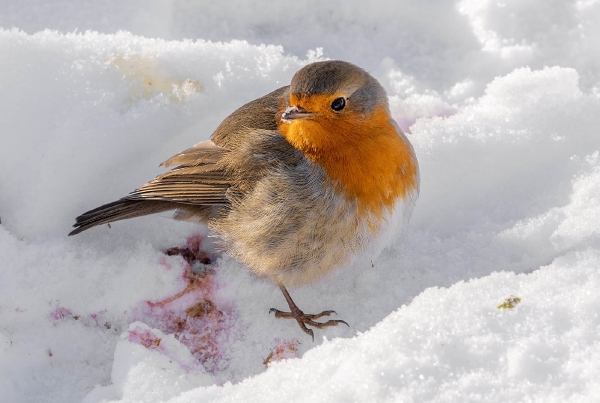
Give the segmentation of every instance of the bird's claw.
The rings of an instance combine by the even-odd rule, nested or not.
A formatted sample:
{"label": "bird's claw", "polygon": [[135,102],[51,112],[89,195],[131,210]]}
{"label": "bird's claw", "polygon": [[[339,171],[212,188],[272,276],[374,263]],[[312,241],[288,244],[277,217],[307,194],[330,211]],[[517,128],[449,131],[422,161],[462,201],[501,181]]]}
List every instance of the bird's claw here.
{"label": "bird's claw", "polygon": [[332,326],[336,326],[340,323],[346,324],[349,328],[349,324],[343,320],[330,320],[326,322],[316,322],[315,319],[318,319],[324,316],[328,316],[333,313],[338,314],[332,310],[324,311],[318,314],[305,314],[300,310],[292,310],[292,312],[284,312],[274,308],[270,308],[269,314],[273,312],[276,318],[295,319],[300,327],[306,334],[310,335],[314,342],[314,331],[306,326],[309,326],[321,329]]}
{"label": "bird's claw", "polygon": [[349,327],[348,323],[342,320],[329,320],[326,322],[316,322],[315,320],[324,316],[328,316],[333,313],[337,315],[335,311],[331,310],[323,311],[318,314],[306,314],[298,308],[292,299],[284,285],[279,284],[279,286],[287,302],[291,312],[283,312],[271,307],[269,313],[274,312],[276,318],[295,319],[300,327],[306,334],[310,335],[314,343],[314,332],[306,326],[309,326],[321,329],[331,326],[336,326],[341,322]]}

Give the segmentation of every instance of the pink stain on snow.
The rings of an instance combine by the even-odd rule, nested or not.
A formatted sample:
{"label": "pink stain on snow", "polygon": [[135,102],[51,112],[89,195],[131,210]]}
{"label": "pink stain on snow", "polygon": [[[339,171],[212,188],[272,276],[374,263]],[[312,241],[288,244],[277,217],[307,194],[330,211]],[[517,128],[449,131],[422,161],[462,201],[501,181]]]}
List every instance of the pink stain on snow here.
{"label": "pink stain on snow", "polygon": [[[113,326],[107,321],[102,321],[102,315],[108,311],[104,310],[91,314],[87,316],[82,316],[74,314],[71,310],[60,306],[57,306],[49,315],[52,319],[56,321],[67,320],[76,320],[83,324],[83,326],[88,327],[103,327],[108,330],[112,329]],[[117,331],[119,329],[114,329]]]}
{"label": "pink stain on snow", "polygon": [[298,347],[300,343],[298,339],[284,340],[279,339],[275,339],[276,345],[270,352],[266,359],[264,360],[263,364],[267,367],[272,363],[280,360],[299,357]]}
{"label": "pink stain on snow", "polygon": [[181,256],[190,266],[195,262],[209,265],[214,260],[214,256],[202,248],[202,244],[205,238],[202,234],[194,234],[187,238],[185,247],[176,247],[170,248],[165,251],[165,254],[169,256],[177,255]]}
{"label": "pink stain on snow", "polygon": [[165,257],[161,257],[160,259],[159,257],[158,264],[159,264],[163,266],[168,270],[170,270],[172,269],[172,265],[168,263]]}
{"label": "pink stain on snow", "polygon": [[221,300],[218,296],[218,291],[223,285],[216,280],[214,268],[208,268],[196,274],[191,268],[201,263],[206,265],[211,263],[211,255],[202,249],[203,235],[192,235],[187,239],[186,246],[179,248],[171,248],[164,252],[171,256],[178,255],[182,257],[184,268],[182,276],[182,281],[185,286],[181,291],[165,299],[158,301],[148,301],[134,313],[134,319],[139,320],[167,334],[171,334],[189,349],[192,354],[202,363],[206,370],[213,373],[224,368],[227,364],[225,349],[235,322],[235,314],[233,305],[228,301]]}
{"label": "pink stain on snow", "polygon": [[72,312],[68,309],[63,307],[58,306],[55,310],[50,313],[50,317],[56,321],[67,318],[72,318],[73,316]]}
{"label": "pink stain on snow", "polygon": [[136,344],[139,344],[149,349],[159,351],[165,353],[164,348],[160,345],[161,339],[156,336],[149,330],[136,326],[134,329],[129,331],[128,340],[129,341]]}

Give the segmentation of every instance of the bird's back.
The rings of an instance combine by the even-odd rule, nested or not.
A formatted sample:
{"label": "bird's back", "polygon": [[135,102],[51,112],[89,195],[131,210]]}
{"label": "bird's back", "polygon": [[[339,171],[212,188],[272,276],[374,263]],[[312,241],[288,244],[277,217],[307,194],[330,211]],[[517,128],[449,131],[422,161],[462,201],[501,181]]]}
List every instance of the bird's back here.
{"label": "bird's back", "polygon": [[262,130],[276,131],[278,127],[276,119],[276,114],[281,107],[280,103],[284,102],[287,106],[287,96],[289,92],[289,85],[278,89],[262,97],[248,103],[239,108],[222,121],[210,138],[216,145],[230,150],[235,149],[242,145],[252,133],[253,129]]}

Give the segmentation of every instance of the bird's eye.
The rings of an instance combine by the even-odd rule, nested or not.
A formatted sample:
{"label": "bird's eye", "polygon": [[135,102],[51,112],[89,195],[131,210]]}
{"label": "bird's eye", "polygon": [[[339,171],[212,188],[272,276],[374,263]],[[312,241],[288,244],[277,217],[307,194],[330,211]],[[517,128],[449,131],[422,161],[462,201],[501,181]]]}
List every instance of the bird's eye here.
{"label": "bird's eye", "polygon": [[332,109],[335,111],[340,111],[345,108],[346,102],[345,98],[341,97],[339,97],[334,100],[331,105],[331,109]]}

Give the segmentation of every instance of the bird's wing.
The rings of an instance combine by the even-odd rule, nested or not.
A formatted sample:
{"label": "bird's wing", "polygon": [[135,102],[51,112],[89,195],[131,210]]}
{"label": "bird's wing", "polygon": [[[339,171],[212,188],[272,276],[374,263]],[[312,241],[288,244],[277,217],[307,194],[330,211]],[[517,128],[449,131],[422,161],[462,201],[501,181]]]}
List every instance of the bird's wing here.
{"label": "bird's wing", "polygon": [[209,140],[197,144],[193,147],[178,154],[161,164],[165,166],[178,165],[172,170],[160,175],[120,200],[100,206],[83,214],[76,219],[75,229],[68,235],[74,235],[95,226],[120,220],[152,214],[175,209],[194,208],[199,211],[214,206],[221,206],[231,203],[226,197],[227,191],[231,184],[226,178],[223,169],[219,167],[218,163],[228,150],[217,146]]}
{"label": "bird's wing", "polygon": [[238,197],[253,187],[256,182],[265,171],[259,157],[252,152],[247,155],[243,153],[252,149],[252,139],[256,133],[260,134],[266,131],[271,133],[271,138],[278,138],[276,115],[279,110],[285,110],[289,87],[283,87],[263,97],[244,105],[225,119],[213,134],[210,140],[199,143],[163,162],[160,166],[175,167],[142,186],[124,198],[89,211],[76,218],[75,229],[68,235],[74,235],[97,225],[169,210],[177,210],[175,218],[184,219],[193,216],[204,222],[208,221],[214,213],[231,204],[232,197]]}
{"label": "bird's wing", "polygon": [[160,166],[169,167],[174,165],[187,166],[199,166],[209,164],[213,164],[219,161],[219,160],[227,150],[214,144],[212,140],[208,140],[195,144],[194,146],[179,153],[160,164]]}
{"label": "bird's wing", "polygon": [[[171,170],[161,175],[134,191],[126,198],[132,200],[151,200],[170,201],[190,205],[203,205],[226,204],[230,203],[227,191],[233,184],[232,179],[223,168],[232,165],[230,159],[225,157],[231,150],[235,151],[251,142],[251,138],[256,131],[268,130],[277,131],[276,112],[282,108],[282,102],[287,102],[288,87],[282,87],[241,107],[225,119],[212,135],[211,140],[204,141],[174,156],[160,165],[166,167],[177,166]],[[257,179],[246,174],[245,181],[253,182]],[[247,172],[250,167],[241,170]],[[238,191],[240,186],[235,186]]]}
{"label": "bird's wing", "polygon": [[[230,204],[231,186],[237,191],[243,191],[242,188],[251,188],[258,177],[250,173],[251,166],[245,157],[238,162],[236,156],[241,157],[238,149],[248,147],[255,133],[265,131],[277,132],[276,112],[282,108],[282,102],[287,102],[288,87],[282,87],[241,107],[225,119],[212,135],[211,140],[204,141],[174,156],[160,165],[166,167],[177,166],[171,170],[157,177],[130,194],[126,199],[170,201],[190,205],[201,205]],[[245,173],[243,180],[231,176],[232,169],[240,173]],[[245,166],[233,169],[239,162]]]}
{"label": "bird's wing", "polygon": [[147,200],[168,201],[178,203],[196,205],[204,205],[227,204],[226,193],[231,184],[226,177],[224,171],[218,164],[219,160],[228,153],[227,149],[216,146],[212,141],[206,140],[174,156],[160,165],[167,167],[177,165],[172,170],[158,176],[153,180],[145,184],[124,198],[128,200]]}

